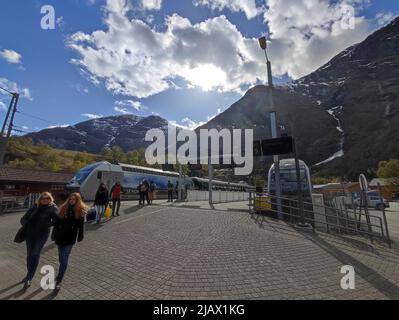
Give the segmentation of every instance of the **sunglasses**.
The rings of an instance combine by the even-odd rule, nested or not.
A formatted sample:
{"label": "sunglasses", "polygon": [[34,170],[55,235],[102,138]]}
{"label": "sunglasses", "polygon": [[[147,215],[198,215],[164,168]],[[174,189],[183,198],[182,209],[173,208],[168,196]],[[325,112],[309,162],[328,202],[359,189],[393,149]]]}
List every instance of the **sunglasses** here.
{"label": "sunglasses", "polygon": [[50,198],[48,197],[44,197],[39,200],[50,200]]}

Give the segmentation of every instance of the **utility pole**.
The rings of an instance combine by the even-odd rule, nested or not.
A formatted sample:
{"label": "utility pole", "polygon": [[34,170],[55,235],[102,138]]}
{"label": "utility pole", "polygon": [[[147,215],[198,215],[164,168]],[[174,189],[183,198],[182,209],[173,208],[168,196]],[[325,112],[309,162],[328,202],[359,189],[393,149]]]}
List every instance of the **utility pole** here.
{"label": "utility pole", "polygon": [[[2,128],[0,135],[0,166],[4,164],[4,160],[8,141],[11,135],[13,129],[13,125],[15,114],[17,110],[17,106],[19,98],[19,94],[11,92],[5,89],[1,88],[3,90],[7,92],[12,95],[12,97]],[[11,119],[10,117],[11,114]],[[7,133],[6,131],[7,128]]]}
{"label": "utility pole", "polygon": [[[273,84],[271,62],[267,55],[267,41],[265,37],[259,38],[259,43],[265,54],[267,65],[268,80],[269,92],[269,105],[271,110],[269,114],[271,123],[271,133],[273,139],[278,138],[277,125],[277,115],[274,102],[273,89]],[[275,172],[275,176],[277,208],[278,216],[280,220],[283,219],[282,207],[281,202],[281,190],[280,175],[279,156],[274,154],[273,159]]]}

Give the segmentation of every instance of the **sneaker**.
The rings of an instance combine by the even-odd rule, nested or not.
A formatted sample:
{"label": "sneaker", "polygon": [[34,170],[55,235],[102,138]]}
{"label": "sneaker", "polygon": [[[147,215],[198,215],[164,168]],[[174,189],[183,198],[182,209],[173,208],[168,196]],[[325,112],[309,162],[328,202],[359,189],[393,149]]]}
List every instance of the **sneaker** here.
{"label": "sneaker", "polygon": [[55,286],[55,290],[58,291],[62,288],[61,287],[62,281],[57,280]]}
{"label": "sneaker", "polygon": [[24,284],[23,289],[26,290],[31,286],[31,281],[30,280],[26,280]]}

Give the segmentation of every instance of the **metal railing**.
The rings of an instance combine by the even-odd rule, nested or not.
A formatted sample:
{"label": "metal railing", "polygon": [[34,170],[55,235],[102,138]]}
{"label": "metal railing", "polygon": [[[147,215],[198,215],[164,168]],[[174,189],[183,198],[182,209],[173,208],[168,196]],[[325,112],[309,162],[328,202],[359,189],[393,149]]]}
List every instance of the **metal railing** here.
{"label": "metal railing", "polygon": [[37,200],[40,195],[41,194],[29,194],[25,196],[2,196],[0,199],[0,213],[6,213],[18,211],[27,209],[33,206],[33,205]]}
{"label": "metal railing", "polygon": [[[368,237],[372,243],[376,238],[387,243],[391,248],[391,240],[389,236],[388,225],[381,217],[374,215],[368,214],[364,222],[354,209],[340,206],[334,207],[307,201],[303,201],[303,216],[300,212],[299,203],[297,199],[289,197],[279,197],[281,201],[283,220],[291,224],[297,224],[303,222],[310,224],[314,231],[315,230],[330,233],[334,233],[350,235],[358,235]],[[268,213],[277,216],[278,212],[277,207],[277,201],[278,197],[274,196],[262,196],[251,192],[249,200],[249,209],[252,214],[258,213]]]}

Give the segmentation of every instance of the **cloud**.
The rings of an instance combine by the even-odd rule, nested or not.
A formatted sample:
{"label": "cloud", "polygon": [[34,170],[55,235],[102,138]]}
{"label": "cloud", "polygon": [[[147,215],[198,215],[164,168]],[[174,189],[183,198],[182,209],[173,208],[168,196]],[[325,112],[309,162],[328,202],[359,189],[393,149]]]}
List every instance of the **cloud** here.
{"label": "cloud", "polygon": [[13,64],[17,64],[21,63],[22,55],[13,50],[9,49],[5,49],[1,51],[0,52],[0,57],[4,59],[9,63]]}
{"label": "cloud", "polygon": [[[111,92],[141,99],[154,95],[174,87],[174,80],[182,78],[185,87],[199,87],[205,90],[217,90],[221,92],[240,92],[259,82],[266,82],[265,61],[257,39],[243,36],[236,26],[223,15],[194,24],[187,18],[174,14],[165,18],[164,28],[155,28],[140,19],[132,18],[130,1],[123,0],[108,0],[105,6],[104,30],[97,30],[91,33],[77,32],[69,37],[68,44],[79,56],[70,62],[77,65],[82,75],[87,79],[97,85],[101,83]],[[352,3],[357,13],[367,4],[367,0],[340,0],[332,2],[325,0],[267,0],[267,9],[264,14],[264,19],[270,29],[270,37],[269,55],[273,64],[273,72],[275,76],[288,75],[293,78],[298,78],[315,70],[344,49],[364,39],[372,31],[369,23],[364,17],[354,16],[354,29],[347,28],[346,21],[348,17],[345,7]],[[118,109],[128,111],[125,107]]]}
{"label": "cloud", "polygon": [[377,13],[375,18],[376,18],[377,23],[379,27],[383,27],[393,20],[397,15],[392,12],[379,12],[381,13]]}
{"label": "cloud", "polygon": [[251,19],[255,17],[261,13],[264,9],[264,7],[257,7],[255,0],[193,0],[193,4],[196,6],[206,6],[214,10],[222,10],[226,8],[233,12],[240,12],[238,11],[244,12],[247,18]]}
{"label": "cloud", "polygon": [[142,5],[144,9],[149,10],[160,10],[162,5],[162,0],[141,0]]}
{"label": "cloud", "polygon": [[122,100],[120,101],[116,101],[115,104],[116,106],[121,107],[130,107],[138,111],[142,111],[148,109],[148,108],[143,105],[142,104],[142,103],[138,101],[128,100]]}
{"label": "cloud", "polygon": [[114,107],[114,111],[115,111],[122,114],[127,115],[127,114],[131,114],[133,113],[125,108],[123,108],[116,106]]}
{"label": "cloud", "polygon": [[187,19],[175,14],[166,18],[165,23],[165,30],[161,32],[156,31],[144,22],[137,19],[129,19],[128,15],[129,9],[128,3],[121,0],[117,2],[108,2],[106,9],[106,31],[98,30],[90,34],[79,32],[72,35],[69,40],[69,46],[79,54],[79,59],[72,59],[73,63],[79,66],[86,78],[94,82],[102,81],[107,89],[113,93],[142,98],[162,92],[174,86],[174,79],[181,78],[187,82],[187,86],[198,86],[206,90],[218,90],[222,92],[237,91],[242,86],[249,86],[255,84],[258,78],[265,79],[263,56],[258,47],[257,39],[245,38],[236,27],[224,16],[216,17],[194,25]]}
{"label": "cloud", "polygon": [[62,124],[58,125],[54,125],[48,126],[48,129],[61,128],[65,128],[71,126],[68,124]]}
{"label": "cloud", "polygon": [[96,119],[104,117],[102,116],[104,115],[100,115],[89,113],[85,113],[80,115],[83,117],[86,117],[90,119]]}
{"label": "cloud", "polygon": [[[5,78],[1,78],[0,76],[0,87],[1,87],[11,92],[15,92],[20,94],[20,96],[30,101],[33,101],[33,98],[29,89],[27,88],[23,88],[19,87],[16,83],[9,80]],[[5,93],[1,90],[0,91],[0,95]]]}
{"label": "cloud", "polygon": [[365,39],[371,32],[370,23],[363,17],[359,17],[355,15],[367,5],[368,0],[341,0],[337,1],[321,0],[267,0],[268,10],[264,13],[264,18],[270,30],[270,57],[273,63],[274,72],[281,75],[285,73],[294,78],[303,76],[315,70],[346,48]]}
{"label": "cloud", "polygon": [[216,114],[207,116],[207,122],[199,121],[195,121],[188,117],[183,118],[180,122],[180,124],[179,124],[175,121],[170,121],[172,124],[183,129],[190,130],[194,130],[199,127],[205,124],[214,118],[222,112],[220,108],[218,108]]}

